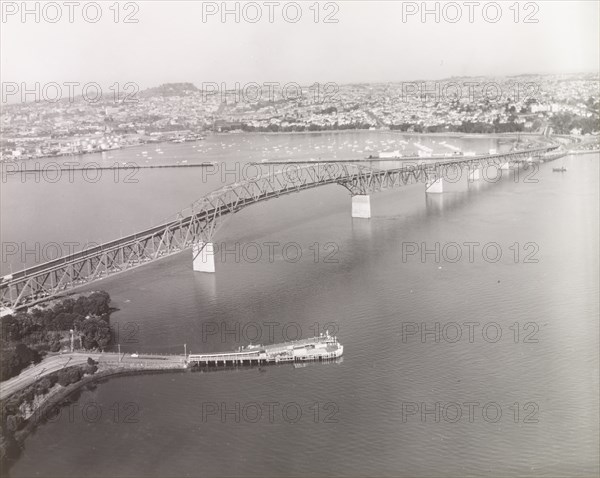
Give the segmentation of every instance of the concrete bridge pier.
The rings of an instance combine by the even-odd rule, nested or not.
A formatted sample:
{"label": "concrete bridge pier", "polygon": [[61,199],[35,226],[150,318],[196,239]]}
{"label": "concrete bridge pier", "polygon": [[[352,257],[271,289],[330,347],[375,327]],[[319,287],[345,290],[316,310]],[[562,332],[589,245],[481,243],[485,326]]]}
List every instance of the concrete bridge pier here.
{"label": "concrete bridge pier", "polygon": [[500,174],[502,174],[502,178],[506,178],[510,177],[511,173],[519,169],[520,169],[521,165],[517,162],[508,161],[508,162],[502,164],[500,168]]}
{"label": "concrete bridge pier", "polygon": [[478,181],[482,179],[482,170],[481,166],[479,166],[474,168],[470,168],[468,172],[468,182],[473,182]]}
{"label": "concrete bridge pier", "polygon": [[352,218],[361,218],[370,219],[371,217],[370,194],[360,194],[358,195],[352,195]]}
{"label": "concrete bridge pier", "polygon": [[500,174],[502,174],[502,177],[509,177],[510,174],[513,169],[518,166],[513,163],[509,161],[506,162],[501,164],[500,169]]}
{"label": "concrete bridge pier", "polygon": [[193,270],[197,272],[215,273],[214,244],[211,242],[202,242],[200,241],[193,245]]}

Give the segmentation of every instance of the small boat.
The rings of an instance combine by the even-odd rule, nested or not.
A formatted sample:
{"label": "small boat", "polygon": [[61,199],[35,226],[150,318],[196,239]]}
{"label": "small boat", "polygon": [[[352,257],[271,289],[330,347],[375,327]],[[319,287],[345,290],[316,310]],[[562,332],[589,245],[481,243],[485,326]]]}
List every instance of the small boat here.
{"label": "small boat", "polygon": [[566,172],[567,170],[567,168],[563,167],[559,167],[561,168],[553,168],[552,171],[555,172]]}

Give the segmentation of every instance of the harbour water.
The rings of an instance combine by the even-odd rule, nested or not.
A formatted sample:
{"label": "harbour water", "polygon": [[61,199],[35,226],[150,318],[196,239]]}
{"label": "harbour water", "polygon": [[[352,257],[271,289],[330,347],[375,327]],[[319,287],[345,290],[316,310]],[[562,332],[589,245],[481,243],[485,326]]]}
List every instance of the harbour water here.
{"label": "harbour water", "polygon": [[[300,366],[281,365],[206,373],[181,373],[115,378],[83,392],[52,422],[42,425],[26,440],[23,454],[11,470],[11,476],[101,476],[423,476],[590,476],[598,474],[599,314],[599,155],[571,156],[540,167],[533,183],[511,177],[494,184],[484,182],[468,191],[426,197],[422,183],[372,196],[372,219],[351,219],[349,192],[338,186],[328,186],[255,205],[231,217],[216,234],[215,243],[235,253],[217,256],[216,275],[193,273],[189,251],[92,286],[108,291],[119,310],[111,317],[125,352],[149,352],[198,353],[228,351],[251,342],[279,342],[333,329],[345,349],[341,361]],[[139,170],[136,183],[125,183],[108,174],[95,183],[63,178],[57,182],[8,179],[2,189],[3,215],[2,241],[31,244],[37,240],[102,242],[155,224],[232,178],[184,170]],[[279,158],[365,156],[382,148],[396,150],[397,135],[372,132],[332,134],[212,136],[203,143],[163,145],[161,161],[219,161],[226,164]],[[140,161],[142,147],[77,159],[81,161]],[[494,139],[445,139],[467,150],[503,149]],[[3,267],[19,268],[37,258],[11,258]],[[434,147],[445,138],[421,138],[422,143]],[[553,174],[552,166],[561,163],[568,171]],[[403,137],[410,145],[419,138]]]}

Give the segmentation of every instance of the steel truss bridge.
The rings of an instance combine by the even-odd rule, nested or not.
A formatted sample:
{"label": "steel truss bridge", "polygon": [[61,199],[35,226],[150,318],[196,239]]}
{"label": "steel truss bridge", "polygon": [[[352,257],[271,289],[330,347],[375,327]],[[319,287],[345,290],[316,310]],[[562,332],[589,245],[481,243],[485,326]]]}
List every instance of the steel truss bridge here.
{"label": "steel truss bridge", "polygon": [[377,169],[355,163],[333,162],[316,162],[303,166],[292,165],[283,169],[225,186],[208,194],[180,213],[176,219],[137,233],[13,273],[3,278],[0,284],[0,302],[4,310],[24,308],[67,291],[140,266],[211,241],[216,229],[225,218],[250,205],[289,194],[331,184],[337,184],[346,188],[352,196],[370,194],[383,190],[421,182],[428,186],[442,177],[447,169],[460,167],[469,171],[494,165],[500,167],[510,164],[518,165],[527,162],[554,159],[562,154],[557,144],[542,148],[514,151],[509,153],[460,158],[446,161],[415,164],[392,169]]}

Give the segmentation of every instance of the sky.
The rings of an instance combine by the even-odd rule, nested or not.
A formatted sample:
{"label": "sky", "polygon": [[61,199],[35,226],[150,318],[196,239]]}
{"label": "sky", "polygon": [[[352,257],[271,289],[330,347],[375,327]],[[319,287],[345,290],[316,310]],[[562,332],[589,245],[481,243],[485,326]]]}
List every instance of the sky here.
{"label": "sky", "polygon": [[[34,12],[22,17],[22,2],[2,2],[2,19],[0,37],[1,82],[71,82],[107,84],[133,82],[144,88],[170,82],[191,82],[198,86],[205,82],[225,83],[233,87],[235,83],[294,82],[304,85],[320,82],[354,83],[444,79],[453,76],[502,76],[530,73],[564,73],[599,72],[599,2],[595,0],[518,2],[513,1],[482,2],[470,8],[467,2],[428,2],[427,6],[433,13],[438,7],[440,16],[431,13],[422,18],[421,2],[384,1],[290,2],[280,1],[270,7],[268,2],[228,2],[225,7],[240,14],[221,17],[223,2],[177,1],[150,1],[122,2],[115,9],[113,1],[98,3],[99,9],[83,0],[73,7],[73,17],[70,23],[68,2],[56,2],[50,7],[44,2],[27,2],[27,7]],[[268,21],[270,8],[273,13],[273,22]],[[260,9],[261,18],[252,23]],[[61,18],[54,21],[60,8]],[[92,24],[99,11],[101,16]]]}

